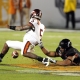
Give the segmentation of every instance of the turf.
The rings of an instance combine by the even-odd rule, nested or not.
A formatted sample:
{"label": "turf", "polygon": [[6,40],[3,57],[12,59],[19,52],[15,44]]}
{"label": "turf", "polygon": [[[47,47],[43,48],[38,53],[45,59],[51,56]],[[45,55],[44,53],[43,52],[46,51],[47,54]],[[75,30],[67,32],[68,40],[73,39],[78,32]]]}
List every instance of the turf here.
{"label": "turf", "polygon": [[[17,59],[13,59],[11,55],[13,50],[14,49],[10,49],[8,53],[6,55],[3,60],[0,64],[0,79],[3,80],[15,80],[13,79],[18,80],[33,80],[31,79],[36,80],[36,79],[41,80],[50,80],[54,79],[55,80],[67,80],[67,76],[62,76],[56,75],[49,73],[39,73],[39,72],[38,69],[35,68],[35,69],[23,67],[15,66],[12,65],[15,64],[13,65],[20,64],[32,65],[32,64],[34,65],[41,64],[43,63],[40,63],[37,61],[27,58],[24,57],[19,54],[19,57]],[[72,42],[74,44],[71,44],[79,50],[80,48],[80,32],[56,32],[52,31],[54,32],[45,32],[43,38],[43,43],[46,49],[47,48],[49,50],[54,51],[58,45],[59,41],[64,38],[69,38]],[[0,51],[1,51],[4,44],[6,40],[17,40],[21,41],[24,39],[22,39],[25,33],[25,31],[20,32],[22,31],[0,31]],[[45,57],[46,57],[46,54],[45,56],[37,45],[35,48],[35,49],[34,53],[40,56]],[[75,79],[79,80],[80,77],[78,76],[68,76],[68,80],[77,80]],[[57,58],[55,59],[61,60],[61,58]],[[34,71],[36,70],[38,71],[38,72]],[[20,54],[20,51],[19,52]]]}

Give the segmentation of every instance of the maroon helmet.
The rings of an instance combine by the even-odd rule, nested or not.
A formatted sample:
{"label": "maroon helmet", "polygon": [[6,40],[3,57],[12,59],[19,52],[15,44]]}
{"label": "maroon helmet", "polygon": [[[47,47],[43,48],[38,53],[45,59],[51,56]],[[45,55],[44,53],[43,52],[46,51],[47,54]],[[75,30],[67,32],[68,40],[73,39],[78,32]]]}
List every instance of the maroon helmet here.
{"label": "maroon helmet", "polygon": [[42,14],[41,10],[37,9],[35,9],[31,12],[30,17],[31,18],[35,18],[39,20],[41,20]]}

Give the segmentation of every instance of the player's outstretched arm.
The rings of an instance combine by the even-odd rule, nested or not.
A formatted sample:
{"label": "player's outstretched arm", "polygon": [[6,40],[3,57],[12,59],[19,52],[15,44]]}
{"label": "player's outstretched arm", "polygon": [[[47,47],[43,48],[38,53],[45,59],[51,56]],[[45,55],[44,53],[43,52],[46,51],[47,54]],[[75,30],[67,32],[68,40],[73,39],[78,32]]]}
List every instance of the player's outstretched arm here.
{"label": "player's outstretched arm", "polygon": [[48,51],[44,46],[42,41],[41,40],[39,44],[38,44],[44,54],[50,57],[57,57],[57,55],[55,51]]}
{"label": "player's outstretched arm", "polygon": [[54,59],[50,59],[51,63],[55,63],[57,65],[62,66],[66,66],[77,65],[77,64],[73,62],[73,60],[74,56],[69,56],[68,58],[62,61],[56,60],[56,62],[54,62]]}
{"label": "player's outstretched arm", "polygon": [[24,26],[11,26],[7,25],[7,29],[8,28],[12,30],[21,31],[29,29],[30,29],[34,26],[30,23]]}

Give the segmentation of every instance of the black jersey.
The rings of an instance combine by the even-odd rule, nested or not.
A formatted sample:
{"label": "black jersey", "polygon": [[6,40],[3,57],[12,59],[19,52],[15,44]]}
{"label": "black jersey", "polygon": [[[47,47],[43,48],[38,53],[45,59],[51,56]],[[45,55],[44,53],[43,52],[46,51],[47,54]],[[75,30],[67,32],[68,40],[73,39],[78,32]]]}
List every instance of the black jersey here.
{"label": "black jersey", "polygon": [[77,55],[78,57],[76,59],[75,58],[73,62],[77,63],[75,64],[80,64],[80,53],[76,48],[70,47],[69,49],[65,50],[64,51],[62,54],[61,58],[64,60],[68,58],[66,57]]}

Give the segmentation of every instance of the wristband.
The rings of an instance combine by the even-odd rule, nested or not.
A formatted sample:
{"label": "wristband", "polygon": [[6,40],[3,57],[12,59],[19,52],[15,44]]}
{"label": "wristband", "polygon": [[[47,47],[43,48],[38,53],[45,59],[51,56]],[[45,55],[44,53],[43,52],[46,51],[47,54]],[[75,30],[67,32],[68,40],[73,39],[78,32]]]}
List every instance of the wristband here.
{"label": "wristband", "polygon": [[15,30],[16,26],[10,26],[10,29]]}

